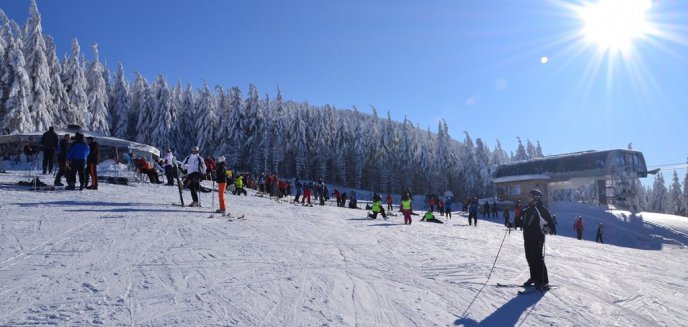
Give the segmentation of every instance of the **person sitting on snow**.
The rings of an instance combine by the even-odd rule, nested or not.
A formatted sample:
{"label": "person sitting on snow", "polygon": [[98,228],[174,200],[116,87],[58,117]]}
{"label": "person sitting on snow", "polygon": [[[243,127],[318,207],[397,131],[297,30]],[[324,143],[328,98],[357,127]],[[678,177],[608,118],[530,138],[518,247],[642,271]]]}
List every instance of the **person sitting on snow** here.
{"label": "person sitting on snow", "polygon": [[427,211],[421,220],[422,221],[438,223],[444,224],[442,223],[445,223],[440,220],[436,219],[432,211]]}

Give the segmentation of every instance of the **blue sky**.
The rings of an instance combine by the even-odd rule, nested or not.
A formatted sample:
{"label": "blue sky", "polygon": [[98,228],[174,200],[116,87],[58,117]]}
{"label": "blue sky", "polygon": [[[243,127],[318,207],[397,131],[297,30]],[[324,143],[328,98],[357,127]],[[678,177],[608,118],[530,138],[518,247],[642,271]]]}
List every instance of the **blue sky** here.
{"label": "blue sky", "polygon": [[[273,98],[278,84],[287,99],[343,108],[356,107],[368,113],[372,104],[384,118],[389,110],[396,121],[406,116],[421,127],[435,131],[440,117],[447,121],[451,136],[462,141],[467,130],[473,139],[480,138],[492,149],[498,138],[506,151],[515,151],[518,137],[540,142],[546,155],[595,149],[626,148],[629,143],[644,153],[649,166],[686,163],[688,155],[688,91],[688,1],[655,0],[645,15],[654,29],[643,38],[634,40],[630,51],[602,51],[600,45],[586,41],[581,32],[586,25],[574,9],[595,3],[579,1],[469,1],[447,0],[409,1],[405,0],[291,1],[149,0],[69,0],[61,1],[37,0],[45,33],[55,37],[60,57],[69,52],[70,40],[77,37],[87,58],[92,58],[90,43],[98,42],[101,57],[111,68],[121,61],[130,77],[138,71],[151,80],[158,74],[164,74],[172,84],[179,80],[200,87],[205,79],[210,85],[238,86],[246,93],[250,82]],[[28,14],[29,0],[11,0],[0,5],[9,17],[23,24]],[[669,179],[673,170],[665,170],[665,179]]]}

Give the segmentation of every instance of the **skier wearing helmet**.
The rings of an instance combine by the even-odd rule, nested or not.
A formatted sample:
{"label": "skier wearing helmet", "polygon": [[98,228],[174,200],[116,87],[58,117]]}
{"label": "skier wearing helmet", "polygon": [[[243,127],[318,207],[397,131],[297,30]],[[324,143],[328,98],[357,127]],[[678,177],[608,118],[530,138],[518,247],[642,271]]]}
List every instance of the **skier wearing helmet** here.
{"label": "skier wearing helmet", "polygon": [[534,286],[539,290],[544,290],[549,287],[549,283],[547,269],[544,260],[543,250],[545,239],[545,235],[554,232],[554,224],[549,211],[542,205],[542,198],[543,194],[540,190],[534,189],[528,193],[528,204],[523,210],[522,217],[525,254],[530,270],[530,278],[522,285],[527,286]]}
{"label": "skier wearing helmet", "polygon": [[186,167],[187,171],[187,177],[185,180],[184,185],[189,187],[192,197],[193,202],[188,206],[193,207],[201,207],[198,196],[197,192],[200,188],[200,182],[205,174],[206,170],[205,162],[199,153],[199,149],[196,145],[192,149],[192,154],[187,157],[183,162]]}

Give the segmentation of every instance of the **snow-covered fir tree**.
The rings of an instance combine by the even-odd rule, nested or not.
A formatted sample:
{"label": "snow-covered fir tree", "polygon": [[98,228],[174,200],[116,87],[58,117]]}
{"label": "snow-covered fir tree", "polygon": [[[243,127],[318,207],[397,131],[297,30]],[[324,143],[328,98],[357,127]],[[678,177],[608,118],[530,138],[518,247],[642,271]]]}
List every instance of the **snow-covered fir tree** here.
{"label": "snow-covered fir tree", "polygon": [[158,75],[153,86],[153,97],[154,101],[153,116],[153,123],[151,127],[151,144],[163,148],[171,147],[172,143],[170,137],[171,136],[170,132],[175,121],[176,110],[173,108],[174,104],[171,93],[166,80],[163,75]]}
{"label": "snow-covered fir tree", "polygon": [[62,80],[70,99],[70,109],[67,118],[70,123],[79,125],[88,128],[91,121],[91,114],[88,108],[88,99],[86,91],[88,87],[87,80],[85,76],[84,65],[82,64],[80,47],[77,39],[73,39],[72,44],[72,50],[71,55],[63,68],[63,73]]}
{"label": "snow-covered fir tree", "polygon": [[669,194],[669,203],[670,205],[668,213],[676,215],[686,215],[686,209],[683,203],[683,195],[679,178],[678,174],[675,169],[673,173],[672,183],[670,187]]}
{"label": "snow-covered fir tree", "polygon": [[16,134],[22,132],[32,132],[36,130],[32,115],[29,110],[28,95],[30,92],[30,83],[28,74],[25,69],[25,60],[23,56],[21,39],[14,40],[10,37],[6,52],[8,52],[6,69],[2,78],[2,83],[9,84],[8,95],[5,101],[5,107],[6,113],[2,121],[2,130],[4,134]]}
{"label": "snow-covered fir tree", "polygon": [[287,136],[288,135],[286,111],[284,101],[279,87],[277,87],[277,92],[273,106],[272,123],[270,129],[272,135],[271,140],[273,140],[271,147],[272,167],[272,171],[280,176],[284,176],[286,169],[284,162],[286,152],[285,148]]}
{"label": "snow-covered fir tree", "polygon": [[177,156],[190,153],[191,148],[197,144],[197,134],[193,123],[197,120],[196,99],[196,95],[191,85],[189,83],[183,93],[181,105],[180,104],[178,119],[176,124],[178,133],[176,136],[176,142],[174,146]]}
{"label": "snow-covered fir tree", "polygon": [[211,91],[206,82],[200,92],[197,104],[197,116],[194,127],[196,131],[198,145],[203,152],[209,154],[213,153],[217,150],[218,140],[218,127],[216,114],[217,108],[217,101],[215,96]]}
{"label": "snow-covered fir tree", "polygon": [[90,130],[99,132],[105,135],[109,135],[110,131],[109,121],[110,122],[108,103],[109,105],[109,99],[107,92],[105,80],[103,76],[105,69],[99,60],[99,56],[97,44],[93,42],[92,47],[94,56],[94,60],[91,64],[88,73],[88,87],[87,91],[88,101],[88,107],[91,113],[91,120],[87,125]]}
{"label": "snow-covered fir tree", "polygon": [[528,160],[529,158],[528,153],[527,155],[526,150],[522,143],[520,137],[517,137],[518,142],[518,146],[516,152],[512,159],[513,161],[517,161]]}
{"label": "snow-covered fir tree", "polygon": [[61,78],[63,69],[56,54],[56,48],[53,39],[48,36],[45,37],[47,52],[47,57],[50,73],[50,89],[51,101],[50,105],[53,109],[54,116],[53,121],[53,125],[58,128],[66,127],[70,123],[68,116],[70,109],[69,96]]}
{"label": "snow-covered fir tree", "polygon": [[229,115],[227,121],[223,123],[224,130],[222,134],[225,138],[224,146],[221,152],[229,155],[227,163],[229,167],[239,167],[242,161],[241,162],[242,147],[245,139],[243,126],[244,122],[242,92],[238,87],[232,87],[229,92]]}
{"label": "snow-covered fir tree", "polygon": [[115,74],[112,99],[111,104],[111,134],[118,138],[127,139],[131,137],[128,132],[129,118],[130,118],[129,111],[131,100],[129,84],[125,77],[124,66],[120,63],[118,63],[118,68]]}
{"label": "snow-covered fir tree", "polygon": [[663,175],[661,172],[656,175],[655,180],[653,184],[652,191],[649,202],[649,210],[653,212],[662,213],[667,213],[669,209],[669,193],[665,185]]}
{"label": "snow-covered fir tree", "polygon": [[30,5],[29,16],[26,26],[24,54],[26,62],[26,70],[29,76],[30,91],[27,95],[29,106],[29,111],[34,120],[35,125],[33,128],[39,131],[46,131],[49,127],[53,126],[55,113],[54,108],[51,104],[52,97],[50,93],[50,71],[46,55],[47,49],[42,30],[41,21],[41,16],[38,10],[35,0],[32,0]]}
{"label": "snow-covered fir tree", "polygon": [[[140,73],[136,73],[136,80],[132,92],[132,97],[131,110],[136,116],[137,114],[135,134],[135,141],[139,143],[150,144],[152,131],[152,127],[154,123],[155,117],[153,116],[154,102],[149,85],[145,78]],[[132,123],[131,118],[129,123]]]}

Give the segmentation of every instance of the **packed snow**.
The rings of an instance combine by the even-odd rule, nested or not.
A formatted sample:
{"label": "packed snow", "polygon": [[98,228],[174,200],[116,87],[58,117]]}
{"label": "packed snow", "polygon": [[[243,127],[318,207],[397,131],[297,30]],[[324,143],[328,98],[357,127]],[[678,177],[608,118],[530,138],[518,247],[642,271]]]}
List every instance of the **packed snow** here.
{"label": "packed snow", "polygon": [[[497,287],[497,283],[519,285],[529,277],[521,232],[505,229],[502,218],[480,218],[477,227],[467,225],[466,215],[458,211],[444,224],[424,223],[416,215],[412,225],[404,225],[402,215],[376,220],[366,219],[366,211],[337,207],[333,205],[307,207],[250,193],[246,196],[227,196],[230,218],[211,213],[214,193],[201,193],[202,208],[172,206],[180,200],[177,187],[138,182],[128,185],[100,184],[98,191],[33,191],[16,183],[28,179],[23,171],[0,172],[0,325],[259,326],[671,326],[685,325],[688,311],[688,255],[688,218],[667,215],[616,211],[578,203],[552,203],[550,209],[557,216],[559,235],[546,237],[545,253],[552,289],[545,293],[516,294],[520,287]],[[571,225],[579,214],[585,223],[584,241],[577,240]],[[605,244],[595,243],[595,229],[600,221],[605,227]],[[42,180],[51,181],[50,175],[38,175]],[[190,202],[190,192],[184,191],[185,201]],[[414,211],[422,212],[419,201]]]}

